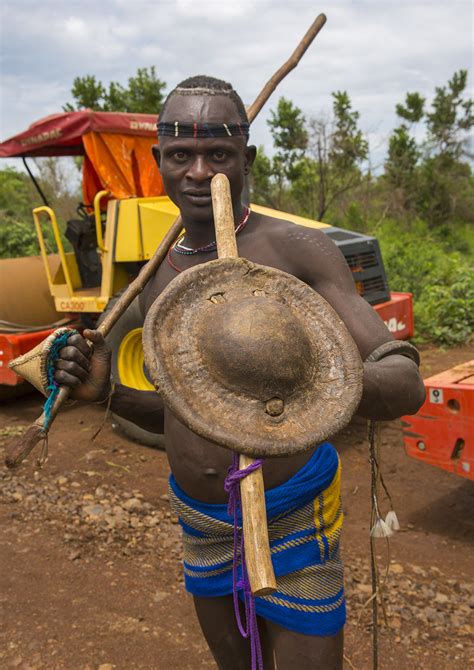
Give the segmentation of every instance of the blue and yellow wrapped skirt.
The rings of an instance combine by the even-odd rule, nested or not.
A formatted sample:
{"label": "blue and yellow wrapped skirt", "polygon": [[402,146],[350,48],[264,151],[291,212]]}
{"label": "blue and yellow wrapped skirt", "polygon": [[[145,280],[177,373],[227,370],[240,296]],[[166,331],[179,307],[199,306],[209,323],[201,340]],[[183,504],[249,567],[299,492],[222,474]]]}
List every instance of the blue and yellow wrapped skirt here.
{"label": "blue and yellow wrapped skirt", "polygon": [[[343,567],[339,550],[339,542],[343,518],[340,499],[340,463],[336,450],[328,443],[323,443],[301,470],[285,483],[265,492],[265,496],[272,561],[277,581],[277,591],[267,596],[254,598],[257,614],[290,630],[308,635],[331,635],[337,633],[345,623],[345,603],[343,581]],[[171,475],[169,495],[172,508],[179,518],[183,531],[185,584],[187,591],[196,596],[210,597],[232,594],[233,520],[228,514],[226,505],[202,503],[187,496]]]}

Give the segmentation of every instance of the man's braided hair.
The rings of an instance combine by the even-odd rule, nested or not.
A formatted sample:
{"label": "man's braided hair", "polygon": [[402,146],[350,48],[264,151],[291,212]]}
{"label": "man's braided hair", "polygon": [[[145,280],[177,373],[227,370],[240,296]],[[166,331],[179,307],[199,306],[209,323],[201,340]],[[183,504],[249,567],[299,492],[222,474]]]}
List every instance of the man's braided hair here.
{"label": "man's braided hair", "polygon": [[248,124],[249,120],[242,100],[230,83],[216,78],[205,75],[198,75],[186,79],[179,83],[168,95],[164,103],[159,116],[163,118],[165,113],[166,107],[171,97],[175,95],[193,95],[216,96],[221,95],[229,97],[234,103],[238,112],[239,117],[242,123]]}

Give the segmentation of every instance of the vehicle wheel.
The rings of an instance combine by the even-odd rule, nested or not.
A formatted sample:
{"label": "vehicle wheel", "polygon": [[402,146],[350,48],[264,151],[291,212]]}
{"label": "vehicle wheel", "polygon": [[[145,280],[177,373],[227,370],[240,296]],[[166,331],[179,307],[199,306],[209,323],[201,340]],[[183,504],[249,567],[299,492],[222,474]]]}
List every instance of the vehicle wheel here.
{"label": "vehicle wheel", "polygon": [[13,386],[6,385],[0,384],[0,401],[5,402],[12,401],[16,399],[32,393],[37,392],[35,388],[28,382],[24,381],[23,383]]}
{"label": "vehicle wheel", "polygon": [[[112,379],[117,383],[142,391],[155,390],[146,374],[142,344],[142,336],[143,318],[136,298],[124,314],[119,319],[107,337],[106,341],[112,352],[111,369]],[[157,448],[164,449],[164,439],[162,434],[145,430],[132,422],[112,413],[112,421],[113,427],[130,439],[140,444]],[[121,291],[111,299],[105,311],[98,321],[98,325],[115,304],[123,291]]]}

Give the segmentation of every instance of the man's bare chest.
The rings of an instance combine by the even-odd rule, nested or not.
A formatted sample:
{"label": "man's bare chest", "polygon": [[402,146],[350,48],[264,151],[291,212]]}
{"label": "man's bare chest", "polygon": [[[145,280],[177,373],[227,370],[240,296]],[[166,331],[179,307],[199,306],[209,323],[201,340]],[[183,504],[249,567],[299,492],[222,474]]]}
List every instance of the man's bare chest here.
{"label": "man's bare chest", "polygon": [[[262,236],[254,235],[238,237],[238,248],[240,256],[260,265],[271,267],[288,273],[304,280],[303,276],[299,276],[298,268],[289,256],[283,243],[279,244]],[[171,251],[161,265],[154,278],[145,289],[142,306],[146,314],[157,297],[163,292],[170,282],[182,272],[197,265],[213,260],[217,257],[216,253],[200,253],[189,255],[181,254]]]}

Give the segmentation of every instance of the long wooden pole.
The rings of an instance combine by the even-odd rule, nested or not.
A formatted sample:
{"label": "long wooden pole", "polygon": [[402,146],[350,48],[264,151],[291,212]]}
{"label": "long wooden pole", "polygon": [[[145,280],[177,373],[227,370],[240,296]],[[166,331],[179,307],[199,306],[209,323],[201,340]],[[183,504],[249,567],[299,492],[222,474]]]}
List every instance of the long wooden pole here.
{"label": "long wooden pole", "polygon": [[321,13],[314,21],[288,60],[278,69],[265,85],[260,93],[255,100],[247,109],[250,124],[255,118],[283,78],[296,67],[306,51],[327,21],[327,17]]}
{"label": "long wooden pole", "polygon": [[[165,257],[170,247],[181,231],[182,227],[181,218],[178,216],[147,265],[143,268],[136,280],[132,282],[98,328],[103,335],[107,335],[118,320],[152,277]],[[290,57],[275,73],[265,85],[255,100],[246,110],[251,124],[277,86],[288,73],[296,67],[299,61],[326,22],[325,14],[320,14],[315,20]],[[40,441],[46,438],[53,421],[70,392],[68,388],[62,386],[51,410],[51,417],[47,428],[45,424],[46,418],[44,413],[32,424],[18,442],[8,449],[5,461],[7,467],[12,468],[18,467]]]}
{"label": "long wooden pole", "polygon": [[[104,318],[98,329],[105,338],[132,302],[141,292],[148,282],[155,274],[162,261],[165,257],[169,248],[179,235],[182,229],[182,223],[180,215],[168,231],[150,260],[142,269],[136,279],[131,282],[127,289],[118,300],[109,313]],[[39,418],[35,421],[7,453],[5,461],[7,467],[12,468],[18,467],[40,441],[46,439],[51,425],[64,402],[69,398],[70,388],[62,386],[52,407],[48,426],[46,426],[46,416],[43,412]]]}
{"label": "long wooden pole", "polygon": [[[269,545],[262,470],[258,468],[242,479],[240,485],[242,509],[242,518],[245,548],[245,556],[252,593],[257,596],[266,595],[276,590],[276,582],[272,564]],[[218,258],[238,258],[235,228],[229,180],[224,174],[216,174],[211,181],[211,190]],[[254,459],[240,454],[239,463],[239,468],[244,469],[254,463]]]}

